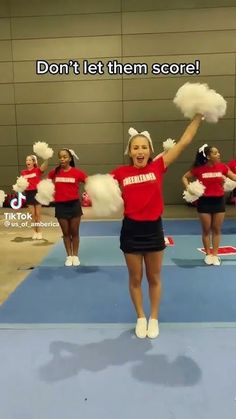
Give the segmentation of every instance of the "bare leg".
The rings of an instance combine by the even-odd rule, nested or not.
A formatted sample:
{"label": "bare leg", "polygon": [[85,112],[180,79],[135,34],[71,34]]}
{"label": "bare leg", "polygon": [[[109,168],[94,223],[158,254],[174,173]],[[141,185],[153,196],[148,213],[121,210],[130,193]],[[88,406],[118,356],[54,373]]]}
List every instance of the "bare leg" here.
{"label": "bare leg", "polygon": [[76,256],[78,255],[79,245],[79,230],[81,218],[80,216],[76,217],[75,217],[69,220],[69,229],[72,242],[72,255]]}
{"label": "bare leg", "polygon": [[144,254],[144,258],[146,269],[146,273],[148,281],[149,287],[150,309],[151,307],[150,317],[153,319],[158,319],[159,310],[161,294],[161,270],[164,251],[159,251],[157,252],[152,252]]}
{"label": "bare leg", "polygon": [[68,256],[72,256],[71,239],[69,232],[69,220],[60,218],[58,221],[60,225],[63,235],[64,247],[65,245],[66,252]]}
{"label": "bare leg", "polygon": [[[29,209],[30,213],[32,216],[32,220],[31,222],[35,225],[32,227],[34,232],[37,233],[37,227],[35,226],[36,220],[36,216],[35,207],[37,206],[33,205],[29,205]],[[33,237],[34,239],[34,236]]]}
{"label": "bare leg", "polygon": [[[35,205],[34,208],[35,213],[35,217],[36,223],[40,223],[41,219],[41,205]],[[40,230],[40,227],[36,227],[36,230],[39,234]]]}
{"label": "bare leg", "polygon": [[130,295],[136,311],[138,319],[145,317],[144,309],[143,308],[142,289],[141,287],[143,271],[143,255],[139,254],[135,254],[125,253],[125,258],[128,269],[129,275],[129,287]]}
{"label": "bare leg", "polygon": [[212,220],[212,214],[204,213],[199,213],[198,212],[201,223],[202,229],[202,240],[206,255],[210,255],[210,244],[211,246],[210,240],[210,236]]}
{"label": "bare leg", "polygon": [[214,215],[213,213],[212,228],[212,233],[213,251],[213,255],[217,256],[220,243],[221,235],[221,230],[222,224],[224,220],[225,213],[215,213]]}

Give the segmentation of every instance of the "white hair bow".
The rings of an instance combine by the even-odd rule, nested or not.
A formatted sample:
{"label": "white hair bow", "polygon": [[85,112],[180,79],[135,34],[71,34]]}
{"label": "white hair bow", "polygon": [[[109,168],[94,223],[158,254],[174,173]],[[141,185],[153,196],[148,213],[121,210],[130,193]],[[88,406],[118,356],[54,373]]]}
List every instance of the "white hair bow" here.
{"label": "white hair bow", "polygon": [[36,165],[38,164],[37,157],[36,155],[30,155],[34,158]]}
{"label": "white hair bow", "polygon": [[73,157],[75,157],[78,161],[79,159],[79,158],[76,154],[73,149],[68,149]]}
{"label": "white hair bow", "polygon": [[208,144],[205,144],[199,148],[198,151],[200,154],[202,151],[203,156],[206,157],[205,150],[206,147],[208,147]]}
{"label": "white hair bow", "polygon": [[147,131],[138,132],[138,131],[131,127],[130,127],[128,131],[128,132],[130,136],[124,155],[128,155],[129,151],[130,142],[133,137],[138,136],[143,136],[148,139],[149,144],[152,151],[153,153],[154,151],[153,145],[149,132]]}

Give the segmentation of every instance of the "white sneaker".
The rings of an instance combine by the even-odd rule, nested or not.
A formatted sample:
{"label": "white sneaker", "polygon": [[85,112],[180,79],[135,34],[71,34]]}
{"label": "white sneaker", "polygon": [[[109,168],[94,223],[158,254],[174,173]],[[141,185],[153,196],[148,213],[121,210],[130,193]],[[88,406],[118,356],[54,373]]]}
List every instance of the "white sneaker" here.
{"label": "white sneaker", "polygon": [[147,336],[150,338],[156,338],[159,334],[159,326],[158,321],[159,320],[150,318],[148,324]]}
{"label": "white sneaker", "polygon": [[65,266],[72,266],[73,265],[73,261],[72,256],[67,256],[65,263]]}
{"label": "white sneaker", "polygon": [[73,266],[79,266],[80,265],[80,261],[78,257],[79,256],[72,256],[72,260]]}
{"label": "white sneaker", "polygon": [[141,318],[138,318],[137,321],[135,329],[135,333],[138,338],[145,338],[147,334],[147,321],[145,317]]}
{"label": "white sneaker", "polygon": [[210,253],[209,255],[206,255],[204,259],[205,264],[210,265],[214,264],[213,263],[213,257]]}
{"label": "white sneaker", "polygon": [[40,232],[38,233],[37,234],[37,238],[38,240],[42,240],[43,236],[42,238],[42,233]]}
{"label": "white sneaker", "polygon": [[36,233],[35,231],[32,237],[33,240],[36,240],[38,235],[37,231]]}
{"label": "white sneaker", "polygon": [[213,255],[215,256],[212,256],[212,264],[215,266],[220,266],[221,264],[221,260],[217,255]]}

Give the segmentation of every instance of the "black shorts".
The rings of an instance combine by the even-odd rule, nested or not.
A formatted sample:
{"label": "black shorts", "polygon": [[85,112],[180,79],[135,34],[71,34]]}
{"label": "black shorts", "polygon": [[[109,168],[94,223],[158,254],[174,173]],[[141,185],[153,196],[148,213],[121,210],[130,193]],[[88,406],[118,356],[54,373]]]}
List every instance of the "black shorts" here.
{"label": "black shorts", "polygon": [[37,189],[35,190],[28,190],[24,191],[24,193],[26,197],[26,204],[29,205],[40,205],[40,204],[35,198],[35,196],[37,193],[38,192]]}
{"label": "black shorts", "polygon": [[209,214],[216,213],[225,212],[225,201],[224,196],[218,197],[207,197],[203,196],[199,198],[197,204],[197,211],[200,213],[211,213]]}
{"label": "black shorts", "polygon": [[124,218],[123,221],[120,236],[120,249],[125,253],[131,253],[140,254],[150,252],[160,251],[164,250],[166,246],[165,244],[163,227],[161,218],[153,221],[138,221],[127,218]]}
{"label": "black shorts", "polygon": [[83,214],[81,207],[80,200],[71,200],[73,201],[57,202],[55,204],[55,217],[58,219],[62,218],[63,219],[69,219],[74,218],[80,216],[84,215]]}

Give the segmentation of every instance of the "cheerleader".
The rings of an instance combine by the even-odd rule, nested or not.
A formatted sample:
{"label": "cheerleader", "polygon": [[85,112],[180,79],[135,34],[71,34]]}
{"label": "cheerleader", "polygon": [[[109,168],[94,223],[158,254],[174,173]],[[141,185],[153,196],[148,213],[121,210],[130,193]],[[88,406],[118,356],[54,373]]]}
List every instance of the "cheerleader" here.
{"label": "cheerleader", "polygon": [[[235,160],[231,160],[228,164],[227,162],[227,165],[231,171],[235,174],[236,174],[236,159],[233,159]],[[232,203],[236,204],[236,187],[230,194],[229,202]]]}
{"label": "cheerleader", "polygon": [[27,168],[21,171],[21,175],[28,181],[28,185],[24,193],[26,197],[26,202],[29,207],[32,216],[32,220],[34,225],[33,228],[34,232],[32,238],[32,239],[36,239],[41,240],[42,238],[42,234],[37,224],[41,222],[41,206],[39,202],[35,198],[37,191],[37,186],[41,179],[43,172],[47,169],[48,165],[48,160],[45,160],[39,167],[38,164],[36,155],[28,155],[26,158],[26,166]]}
{"label": "cheerleader", "polygon": [[[218,255],[218,249],[220,244],[221,234],[221,229],[225,214],[224,186],[224,177],[227,177],[236,182],[236,175],[230,170],[228,166],[220,162],[220,155],[219,150],[215,147],[211,147],[205,144],[198,149],[192,168],[184,174],[182,178],[183,184],[187,189],[191,179],[195,178],[203,184],[205,188],[203,194],[197,201],[197,209],[202,229],[202,241],[206,255],[203,261],[208,265],[213,265],[218,266],[222,263]],[[212,254],[210,250],[211,245],[212,241]]]}
{"label": "cheerleader", "polygon": [[228,164],[227,162],[227,165],[231,171],[235,174],[236,174],[236,159],[233,159],[235,160],[231,160]]}
{"label": "cheerleader", "polygon": [[64,244],[67,255],[65,263],[65,266],[80,266],[80,261],[78,256],[79,242],[79,228],[82,214],[79,192],[79,183],[82,182],[84,183],[88,175],[77,168],[75,168],[74,157],[78,159],[74,151],[66,148],[59,150],[58,156],[60,163],[56,168],[49,172],[48,177],[50,180],[51,178],[55,185],[55,216],[58,220],[62,231]]}
{"label": "cheerleader", "polygon": [[[151,157],[153,146],[149,133],[145,131],[140,133],[133,129],[129,130],[130,136],[126,151],[130,158],[130,165],[118,167],[111,173],[121,187],[124,204],[124,217],[120,237],[120,247],[124,254],[129,274],[129,289],[131,298],[137,314],[137,321],[135,331],[138,338],[155,338],[159,335],[158,316],[161,293],[161,280],[160,276],[165,245],[161,216],[163,211],[162,182],[163,175],[169,165],[174,162],[193,139],[201,122],[202,116],[197,113],[187,128],[180,139],[174,147],[153,161]],[[144,312],[141,285],[143,274],[143,265],[144,263],[149,287],[149,294],[151,310],[148,323]]]}
{"label": "cheerleader", "polygon": [[[174,99],[174,104],[183,111],[184,116],[192,120],[177,143],[170,149],[162,155],[158,155],[156,159],[152,161],[151,154],[153,150],[152,141],[148,132],[144,131],[140,133],[133,129],[128,130],[130,135],[126,151],[130,158],[130,165],[117,168],[111,173],[114,178],[108,179],[106,175],[100,175],[90,176],[86,181],[86,190],[92,201],[92,205],[97,214],[103,212],[101,195],[105,200],[107,208],[111,213],[120,208],[122,201],[124,208],[124,217],[120,237],[120,247],[124,254],[129,274],[129,290],[137,315],[137,321],[135,329],[136,335],[140,338],[148,337],[153,338],[157,337],[159,333],[158,318],[161,290],[161,282],[160,275],[165,244],[161,216],[163,211],[162,182],[163,175],[167,167],[175,161],[186,147],[192,142],[202,119],[214,123],[226,113],[227,104],[223,97],[205,84],[195,83],[186,83],[178,90]],[[148,323],[143,308],[141,283],[143,275],[143,265],[144,263],[149,287],[149,294],[151,310]],[[100,183],[99,196],[96,190]],[[110,202],[108,191],[112,196]],[[120,188],[122,193],[122,200],[120,195]]]}

